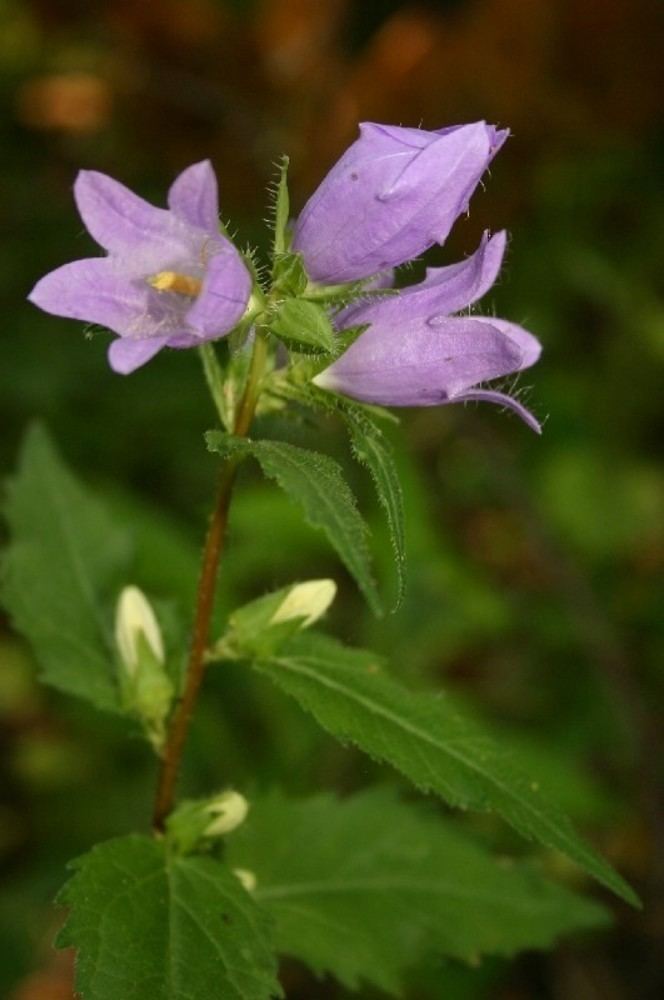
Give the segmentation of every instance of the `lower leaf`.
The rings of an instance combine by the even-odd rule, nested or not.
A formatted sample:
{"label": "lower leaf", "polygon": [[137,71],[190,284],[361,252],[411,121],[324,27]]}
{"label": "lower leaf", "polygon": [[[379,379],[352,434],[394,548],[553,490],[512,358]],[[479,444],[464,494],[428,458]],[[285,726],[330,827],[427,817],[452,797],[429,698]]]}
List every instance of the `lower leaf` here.
{"label": "lower leaf", "polygon": [[436,953],[471,961],[485,954],[510,955],[522,949],[549,947],[559,935],[604,925],[608,917],[602,907],[544,879],[533,866],[496,859],[453,824],[420,807],[404,805],[388,789],[376,789],[339,801],[329,794],[297,802],[276,794],[252,804],[251,818],[229,843],[229,864],[250,870],[256,878],[255,898],[274,918],[278,951],[302,960],[318,974],[331,973],[352,990],[365,981],[389,992],[398,993],[408,970]]}
{"label": "lower leaf", "polygon": [[71,910],[57,941],[56,946],[77,948],[76,988],[83,1000],[264,1000],[283,995],[276,978],[276,961],[272,950],[271,923],[227,867],[211,858],[170,855],[162,842],[144,836],[132,835],[103,843],[71,865],[76,871],[57,899]]}
{"label": "lower leaf", "polygon": [[390,763],[424,791],[433,791],[452,806],[498,813],[522,835],[565,854],[603,884],[634,906],[640,903],[627,883],[577,834],[566,816],[540,793],[538,785],[522,773],[517,763],[470,719],[464,718],[442,693],[413,693],[383,673],[379,658],[364,650],[350,649],[326,636],[311,633],[293,638],[277,655],[254,664],[314,715],[319,724],[342,740],[349,740],[376,759]]}

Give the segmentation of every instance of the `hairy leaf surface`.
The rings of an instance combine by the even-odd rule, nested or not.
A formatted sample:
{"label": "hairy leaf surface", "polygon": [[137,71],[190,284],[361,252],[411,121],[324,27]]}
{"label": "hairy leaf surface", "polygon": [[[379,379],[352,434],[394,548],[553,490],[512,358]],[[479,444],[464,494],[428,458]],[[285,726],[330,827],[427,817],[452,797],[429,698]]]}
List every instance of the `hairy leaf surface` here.
{"label": "hairy leaf surface", "polygon": [[333,327],[324,308],[314,303],[301,299],[290,298],[285,300],[269,323],[269,329],[289,346],[298,351],[331,354],[334,350],[335,343]]}

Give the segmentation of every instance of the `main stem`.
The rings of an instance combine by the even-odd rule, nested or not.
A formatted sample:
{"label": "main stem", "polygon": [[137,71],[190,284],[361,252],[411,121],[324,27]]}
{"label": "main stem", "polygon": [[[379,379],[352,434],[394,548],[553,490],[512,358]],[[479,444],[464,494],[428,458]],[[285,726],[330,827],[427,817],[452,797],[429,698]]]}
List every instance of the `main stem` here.
{"label": "main stem", "polygon": [[[208,643],[220,559],[222,554],[233,487],[240,458],[231,458],[225,462],[220,473],[216,504],[209,525],[204,547],[196,601],[193,631],[183,693],[171,720],[159,774],[153,814],[153,828],[159,832],[163,831],[167,817],[172,810],[177,779],[184,747],[205,670],[205,653]],[[246,436],[251,426],[260,390],[260,381],[266,361],[267,343],[261,332],[257,331],[245,390],[237,410],[234,431],[237,436]]]}

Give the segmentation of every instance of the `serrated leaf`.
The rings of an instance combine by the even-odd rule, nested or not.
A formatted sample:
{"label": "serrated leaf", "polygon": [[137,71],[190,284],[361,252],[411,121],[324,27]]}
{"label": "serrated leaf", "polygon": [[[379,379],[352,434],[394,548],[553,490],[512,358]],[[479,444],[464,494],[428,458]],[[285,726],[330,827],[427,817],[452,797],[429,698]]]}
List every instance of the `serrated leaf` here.
{"label": "serrated leaf", "polygon": [[368,469],[374,483],[378,499],[385,513],[393,548],[397,580],[397,592],[393,610],[396,611],[402,604],[406,588],[406,558],[403,501],[400,481],[389,443],[378,426],[357,407],[344,407],[344,416],[349,430],[352,452],[356,459]]}
{"label": "serrated leaf", "polygon": [[275,480],[289,496],[301,506],[310,525],[323,530],[346,566],[356,580],[375,614],[381,614],[381,604],[371,572],[366,525],[357,508],[355,499],[345,480],[340,466],[330,457],[283,442],[232,438],[216,430],[206,433],[207,448],[220,454],[250,454],[258,461],[265,475]]}
{"label": "serrated leaf", "polygon": [[349,432],[352,452],[357,461],[366,467],[372,478],[378,499],[385,513],[393,547],[397,577],[397,593],[393,610],[397,610],[403,600],[406,584],[406,558],[403,501],[401,486],[390,444],[380,428],[365,408],[350,401],[308,385],[303,387],[285,387],[287,397],[323,411],[340,415],[345,422]]}
{"label": "serrated leaf", "polygon": [[269,329],[287,345],[298,351],[331,354],[335,348],[335,336],[332,324],[324,308],[317,304],[296,298],[287,298],[280,306],[277,312],[269,321]]}
{"label": "serrated leaf", "polygon": [[314,715],[323,727],[342,740],[350,740],[374,758],[392,764],[423,791],[433,791],[454,807],[496,812],[524,836],[562,852],[625,900],[638,906],[637,896],[611,866],[577,835],[566,816],[540,794],[537,784],[522,774],[514,761],[472,721],[465,718],[441,694],[413,693],[384,674],[379,659],[367,651],[346,648],[328,637],[312,633],[293,638],[277,656],[254,664]]}
{"label": "serrated leaf", "polygon": [[340,801],[329,795],[296,802],[277,794],[252,804],[251,818],[228,843],[228,864],[250,870],[258,879],[253,897],[274,917],[277,950],[299,959],[319,974],[332,973],[348,988],[357,989],[364,980],[392,993],[398,993],[406,972],[435,953],[471,961],[484,954],[509,955],[526,948],[548,948],[559,935],[606,924],[606,912],[598,905],[546,880],[530,865],[497,860],[458,828],[423,809],[404,805],[389,790],[377,789]]}
{"label": "serrated leaf", "polygon": [[100,708],[119,711],[118,691],[114,679],[115,651],[107,605],[125,579],[132,552],[129,534],[114,523],[103,506],[76,481],[60,458],[46,431],[36,425],[26,436],[16,477],[10,482],[5,511],[12,539],[3,559],[2,599],[17,629],[33,644],[44,681],[66,692],[87,699]]}
{"label": "serrated leaf", "polygon": [[224,864],[207,857],[169,855],[162,841],[135,835],[104,842],[73,864],[75,873],[57,899],[71,910],[55,944],[59,947],[77,949],[76,988],[83,1000],[264,1000],[283,995],[276,980],[276,963],[272,948],[270,922]]}

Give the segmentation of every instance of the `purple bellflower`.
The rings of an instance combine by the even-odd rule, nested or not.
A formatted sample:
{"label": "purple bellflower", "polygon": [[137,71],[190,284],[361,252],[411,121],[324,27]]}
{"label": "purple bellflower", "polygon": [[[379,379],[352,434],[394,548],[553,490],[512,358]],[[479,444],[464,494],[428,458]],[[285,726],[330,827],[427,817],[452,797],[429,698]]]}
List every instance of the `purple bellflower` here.
{"label": "purple bellflower", "polygon": [[36,284],[28,298],[46,312],[104,326],[118,335],[109,347],[109,363],[116,372],[126,374],[145,364],[164,347],[187,348],[226,335],[245,314],[252,288],[252,277],[239,252],[220,231],[216,177],[208,160],[187,167],[175,180],[168,194],[168,210],[154,207],[111,178],[95,171],[80,171],[73,189],[78,210],[91,236],[108,252],[106,256],[73,261],[49,273]]}
{"label": "purple bellflower", "polygon": [[370,123],[360,124],[360,136],[334,166],[306,204],[295,225],[292,250],[301,252],[310,278],[322,284],[337,284],[364,279],[413,259],[435,243],[444,243],[456,219],[467,209],[470,198],[481,177],[509,133],[481,122],[432,131]]}
{"label": "purple bellflower", "polygon": [[474,400],[492,402],[511,408],[537,433],[541,430],[539,423],[518,400],[501,392],[480,387],[487,381],[517,372],[535,363],[542,349],[536,338],[520,326],[501,319],[471,315],[454,315],[481,298],[493,284],[499,272],[506,244],[506,233],[500,232],[491,238],[485,233],[477,251],[463,262],[440,268],[429,268],[423,281],[395,295],[351,306],[337,316],[337,327],[371,324],[340,357],[313,380],[317,385],[367,403],[389,406],[429,406]]}

